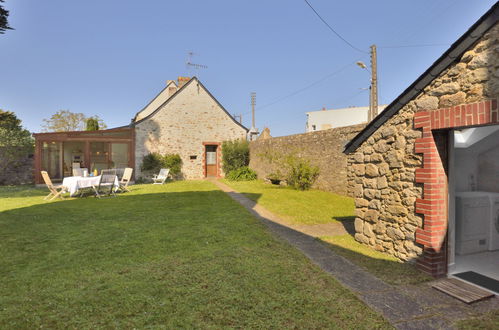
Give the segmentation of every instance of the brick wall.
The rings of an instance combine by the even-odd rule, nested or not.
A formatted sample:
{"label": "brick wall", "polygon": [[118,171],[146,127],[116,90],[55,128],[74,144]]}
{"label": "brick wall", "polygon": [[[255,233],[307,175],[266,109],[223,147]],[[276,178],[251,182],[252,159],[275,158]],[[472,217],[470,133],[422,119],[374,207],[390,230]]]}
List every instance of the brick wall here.
{"label": "brick wall", "polygon": [[358,133],[365,125],[355,125],[351,126],[293,135],[281,137],[276,137],[265,139],[259,139],[250,143],[250,167],[257,172],[259,178],[265,178],[270,174],[279,170],[283,171],[282,165],[285,160],[286,156],[291,155],[310,160],[311,164],[318,166],[320,170],[320,174],[314,186],[314,188],[346,195],[347,193],[347,157],[343,153],[344,145]]}
{"label": "brick wall", "polygon": [[360,242],[404,260],[416,261],[421,269],[435,276],[446,275],[446,236],[448,224],[447,187],[447,138],[449,129],[456,127],[469,127],[497,123],[498,112],[497,103],[499,92],[499,41],[499,26],[495,25],[451,66],[437,77],[419,94],[386,122],[353,153],[348,156],[348,181],[356,200],[355,238]]}

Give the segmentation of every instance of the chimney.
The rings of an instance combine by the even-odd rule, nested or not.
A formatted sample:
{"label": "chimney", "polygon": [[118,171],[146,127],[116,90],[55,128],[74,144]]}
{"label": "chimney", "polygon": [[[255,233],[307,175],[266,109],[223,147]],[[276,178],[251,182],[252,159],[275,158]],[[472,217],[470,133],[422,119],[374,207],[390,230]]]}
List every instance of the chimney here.
{"label": "chimney", "polygon": [[190,80],[190,77],[183,77],[179,76],[178,79],[178,87],[179,89],[184,85]]}

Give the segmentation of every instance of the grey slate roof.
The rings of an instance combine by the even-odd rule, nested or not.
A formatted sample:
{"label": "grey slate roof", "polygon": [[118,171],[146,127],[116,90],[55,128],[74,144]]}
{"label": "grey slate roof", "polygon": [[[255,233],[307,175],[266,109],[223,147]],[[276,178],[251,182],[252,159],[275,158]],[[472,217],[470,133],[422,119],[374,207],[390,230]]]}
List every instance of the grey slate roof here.
{"label": "grey slate roof", "polygon": [[491,28],[497,23],[499,15],[499,2],[496,2],[469,30],[454,43],[450,47],[442,56],[438,59],[418,78],[390,104],[387,107],[383,112],[374,119],[345,146],[344,153],[352,153],[380,127],[390,118],[393,116],[404,106],[423,91],[432,81],[453,64],[480,38]]}

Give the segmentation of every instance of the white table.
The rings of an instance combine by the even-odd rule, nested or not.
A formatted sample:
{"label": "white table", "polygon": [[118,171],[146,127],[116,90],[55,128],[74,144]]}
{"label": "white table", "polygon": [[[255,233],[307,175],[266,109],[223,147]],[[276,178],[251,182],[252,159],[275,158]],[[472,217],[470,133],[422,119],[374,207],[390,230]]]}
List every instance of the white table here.
{"label": "white table", "polygon": [[[63,179],[62,185],[68,189],[70,196],[74,196],[78,191],[80,189],[87,188],[98,185],[100,181],[101,176],[88,177],[76,176],[68,177]],[[114,187],[116,190],[119,186],[118,179],[116,175],[114,183]]]}

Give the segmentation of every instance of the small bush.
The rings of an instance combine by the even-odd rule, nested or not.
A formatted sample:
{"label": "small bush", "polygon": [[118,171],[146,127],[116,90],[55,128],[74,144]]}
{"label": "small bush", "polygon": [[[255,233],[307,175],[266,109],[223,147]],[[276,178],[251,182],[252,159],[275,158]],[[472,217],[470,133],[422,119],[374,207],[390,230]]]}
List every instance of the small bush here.
{"label": "small bush", "polygon": [[162,165],[163,168],[168,168],[170,169],[170,173],[174,175],[177,175],[181,173],[182,161],[179,155],[177,154],[167,154],[163,156]]}
{"label": "small bush", "polygon": [[289,171],[287,181],[289,185],[296,189],[301,190],[308,190],[313,184],[317,178],[319,174],[319,168],[315,166],[310,165],[309,161],[297,158],[291,158],[291,156],[288,160]]}
{"label": "small bush", "polygon": [[150,153],[144,157],[141,166],[141,170],[146,171],[158,172],[162,168],[169,168],[171,174],[176,175],[181,173],[182,160],[178,154],[168,154],[162,155],[158,153]]}
{"label": "small bush", "polygon": [[162,158],[161,154],[157,153],[150,153],[145,156],[144,156],[141,167],[141,170],[146,171],[159,171],[162,165]]}
{"label": "small bush", "polygon": [[228,180],[233,181],[247,181],[256,180],[257,176],[256,172],[246,166],[239,168],[235,170],[230,171],[226,177]]}
{"label": "small bush", "polygon": [[242,140],[227,141],[223,142],[222,147],[222,168],[225,173],[229,173],[232,171],[249,165],[249,142],[241,139]]}

